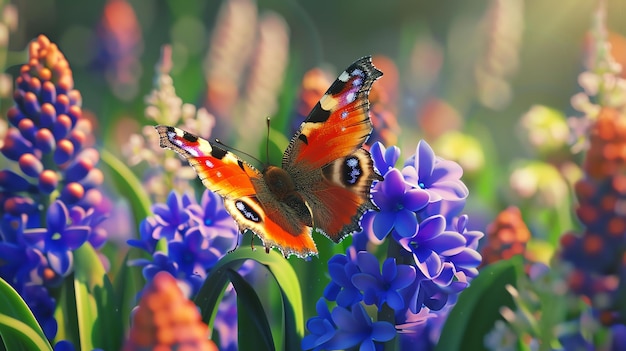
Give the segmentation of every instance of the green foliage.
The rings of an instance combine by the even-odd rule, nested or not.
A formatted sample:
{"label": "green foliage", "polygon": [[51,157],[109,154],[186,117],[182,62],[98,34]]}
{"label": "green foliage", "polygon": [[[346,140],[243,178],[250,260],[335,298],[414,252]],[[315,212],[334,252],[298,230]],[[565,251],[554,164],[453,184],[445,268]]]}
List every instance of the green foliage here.
{"label": "green foliage", "polygon": [[0,278],[0,337],[6,351],[51,350],[52,349],[36,319],[22,298],[7,282]]}
{"label": "green foliage", "polygon": [[493,327],[496,320],[501,319],[500,310],[502,306],[514,306],[513,299],[505,289],[506,285],[516,285],[519,274],[523,274],[522,257],[515,257],[509,260],[497,262],[484,268],[478,276],[472,281],[470,286],[460,295],[457,303],[450,313],[442,331],[442,337],[437,345],[436,350],[485,350],[484,337]]}
{"label": "green foliage", "polygon": [[[302,296],[296,273],[288,262],[277,251],[270,251],[268,255],[262,250],[255,251],[247,247],[242,247],[221,259],[212,269],[194,300],[201,310],[202,318],[212,329],[219,302],[228,283],[232,282],[237,292],[238,313],[244,313],[247,320],[239,328],[251,329],[240,335],[239,342],[239,350],[258,350],[260,346],[271,347],[273,337],[276,349],[299,349],[301,339],[304,333],[304,324]],[[244,280],[235,271],[248,260],[252,260],[264,266],[273,278],[280,291],[280,300],[275,302],[282,306],[282,313],[280,324],[269,336],[268,318],[261,305],[260,298],[267,300],[268,296],[258,296],[256,289]],[[260,339],[250,337],[248,333],[264,337]],[[243,321],[240,314],[239,321]]]}

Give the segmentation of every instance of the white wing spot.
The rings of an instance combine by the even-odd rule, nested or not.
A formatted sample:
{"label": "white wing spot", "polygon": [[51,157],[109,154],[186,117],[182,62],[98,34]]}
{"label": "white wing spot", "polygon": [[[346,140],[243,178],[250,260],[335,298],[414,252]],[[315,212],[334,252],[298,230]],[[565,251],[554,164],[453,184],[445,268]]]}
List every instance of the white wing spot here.
{"label": "white wing spot", "polygon": [[248,219],[253,221],[254,222],[259,222],[259,218],[252,212],[251,212],[243,202],[239,201],[238,200],[235,204],[236,208]]}
{"label": "white wing spot", "polygon": [[356,96],[357,95],[353,92],[351,92],[346,95],[346,101],[349,103],[353,102],[355,100]]}
{"label": "white wing spot", "polygon": [[345,83],[346,82],[349,80],[350,75],[345,71],[343,71],[341,75],[337,79]]}
{"label": "white wing spot", "polygon": [[220,178],[223,176],[221,172],[219,171],[217,171],[216,174],[217,177]]}
{"label": "white wing spot", "polygon": [[346,111],[342,111],[341,116],[342,120],[343,119],[347,118],[348,114],[348,112]]}
{"label": "white wing spot", "polygon": [[215,166],[211,161],[207,159],[206,161],[205,159],[205,165],[210,168],[214,168]]}
{"label": "white wing spot", "polygon": [[352,84],[354,85],[352,86],[360,86],[362,83],[362,79],[358,78],[354,80]]}

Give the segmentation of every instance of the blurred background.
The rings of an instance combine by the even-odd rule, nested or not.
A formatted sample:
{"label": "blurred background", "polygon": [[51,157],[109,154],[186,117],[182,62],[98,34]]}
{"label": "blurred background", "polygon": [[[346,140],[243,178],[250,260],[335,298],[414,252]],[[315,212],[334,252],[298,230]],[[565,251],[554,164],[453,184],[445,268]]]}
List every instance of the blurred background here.
{"label": "blurred background", "polygon": [[[233,1],[235,13],[229,15],[224,1],[178,1],[128,0],[75,2],[66,0],[13,0],[20,18],[8,44],[11,51],[22,51],[30,40],[43,33],[60,46],[72,67],[77,88],[83,93],[83,109],[97,112],[99,140],[119,148],[122,138],[146,123],[144,98],[153,86],[154,70],[164,44],[172,44],[172,76],[177,94],[185,102],[211,109],[207,92],[220,88],[219,68],[227,71],[229,62],[241,71],[234,79],[246,97],[243,76],[269,81],[280,80],[288,96],[296,96],[305,71],[320,66],[335,74],[359,57],[366,55],[383,55],[391,60],[392,71],[387,70],[385,79],[397,81],[397,118],[404,128],[399,140],[415,145],[415,136],[423,137],[415,120],[427,112],[445,116],[439,123],[455,125],[469,121],[485,127],[498,147],[497,159],[505,160],[524,153],[515,135],[516,122],[532,105],[542,104],[570,113],[570,97],[578,91],[577,76],[583,69],[586,34],[590,28],[596,1],[585,0],[557,1],[529,0],[495,1],[491,0],[395,1],[384,2],[368,0],[358,2],[257,0]],[[608,0],[607,25],[612,32],[626,34],[626,1]],[[260,51],[274,57],[258,77],[252,66]],[[272,108],[257,108],[258,114],[250,117],[263,130],[265,117],[278,113],[277,105]],[[123,118],[138,122],[118,125]],[[20,66],[11,66],[8,71],[15,74]],[[626,44],[622,43],[621,55],[625,55]],[[216,134],[221,131],[218,117]]]}

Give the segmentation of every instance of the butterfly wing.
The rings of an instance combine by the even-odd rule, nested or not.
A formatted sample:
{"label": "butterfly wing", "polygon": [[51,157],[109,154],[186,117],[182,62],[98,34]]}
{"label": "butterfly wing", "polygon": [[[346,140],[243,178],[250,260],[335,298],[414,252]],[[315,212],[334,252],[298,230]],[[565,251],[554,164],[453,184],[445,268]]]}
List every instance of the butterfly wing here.
{"label": "butterfly wing", "polygon": [[161,147],[173,150],[188,161],[198,174],[204,185],[210,190],[222,196],[227,210],[236,221],[242,233],[247,229],[251,230],[262,240],[265,247],[278,247],[285,255],[294,254],[303,257],[318,253],[311,236],[311,229],[296,216],[285,215],[285,211],[268,194],[267,187],[260,172],[233,154],[204,139],[177,128],[168,126],[156,126],[160,139]]}
{"label": "butterfly wing", "polygon": [[369,106],[368,95],[374,81],[383,74],[372,65],[371,57],[364,57],[351,65],[338,77],[313,109],[291,141],[283,157],[283,168],[292,176],[297,189],[311,209],[314,226],[324,232],[332,241],[339,242],[350,233],[361,229],[358,222],[363,212],[376,207],[370,200],[370,188],[373,181],[383,179],[374,169],[370,154],[361,147],[373,129],[369,116]]}

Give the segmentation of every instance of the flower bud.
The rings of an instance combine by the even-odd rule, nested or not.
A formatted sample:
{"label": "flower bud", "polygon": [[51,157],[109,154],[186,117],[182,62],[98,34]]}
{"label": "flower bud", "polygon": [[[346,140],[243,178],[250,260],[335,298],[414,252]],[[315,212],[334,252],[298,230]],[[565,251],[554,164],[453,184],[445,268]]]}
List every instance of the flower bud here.
{"label": "flower bud", "polygon": [[69,160],[73,156],[74,152],[74,146],[72,142],[67,139],[63,139],[58,142],[56,150],[55,150],[53,158],[55,163],[59,165],[63,164]]}
{"label": "flower bud", "polygon": [[51,170],[43,170],[39,176],[39,182],[38,186],[41,191],[46,194],[52,193],[56,188],[58,184],[59,179],[57,173]]}
{"label": "flower bud", "polygon": [[92,170],[94,165],[90,160],[83,158],[79,158],[72,163],[65,171],[65,180],[69,182],[73,182],[78,181],[82,179]]}
{"label": "flower bud", "polygon": [[46,128],[38,130],[35,134],[35,144],[36,148],[40,149],[44,154],[50,152],[54,149],[55,143],[55,139],[51,131]]}
{"label": "flower bud", "polygon": [[22,155],[18,161],[20,168],[27,176],[34,177],[38,177],[43,170],[43,165],[40,160],[30,153],[27,153]]}
{"label": "flower bud", "polygon": [[82,199],[85,194],[85,190],[82,185],[76,182],[71,182],[66,185],[61,192],[61,196],[64,201],[69,204],[73,204]]}

